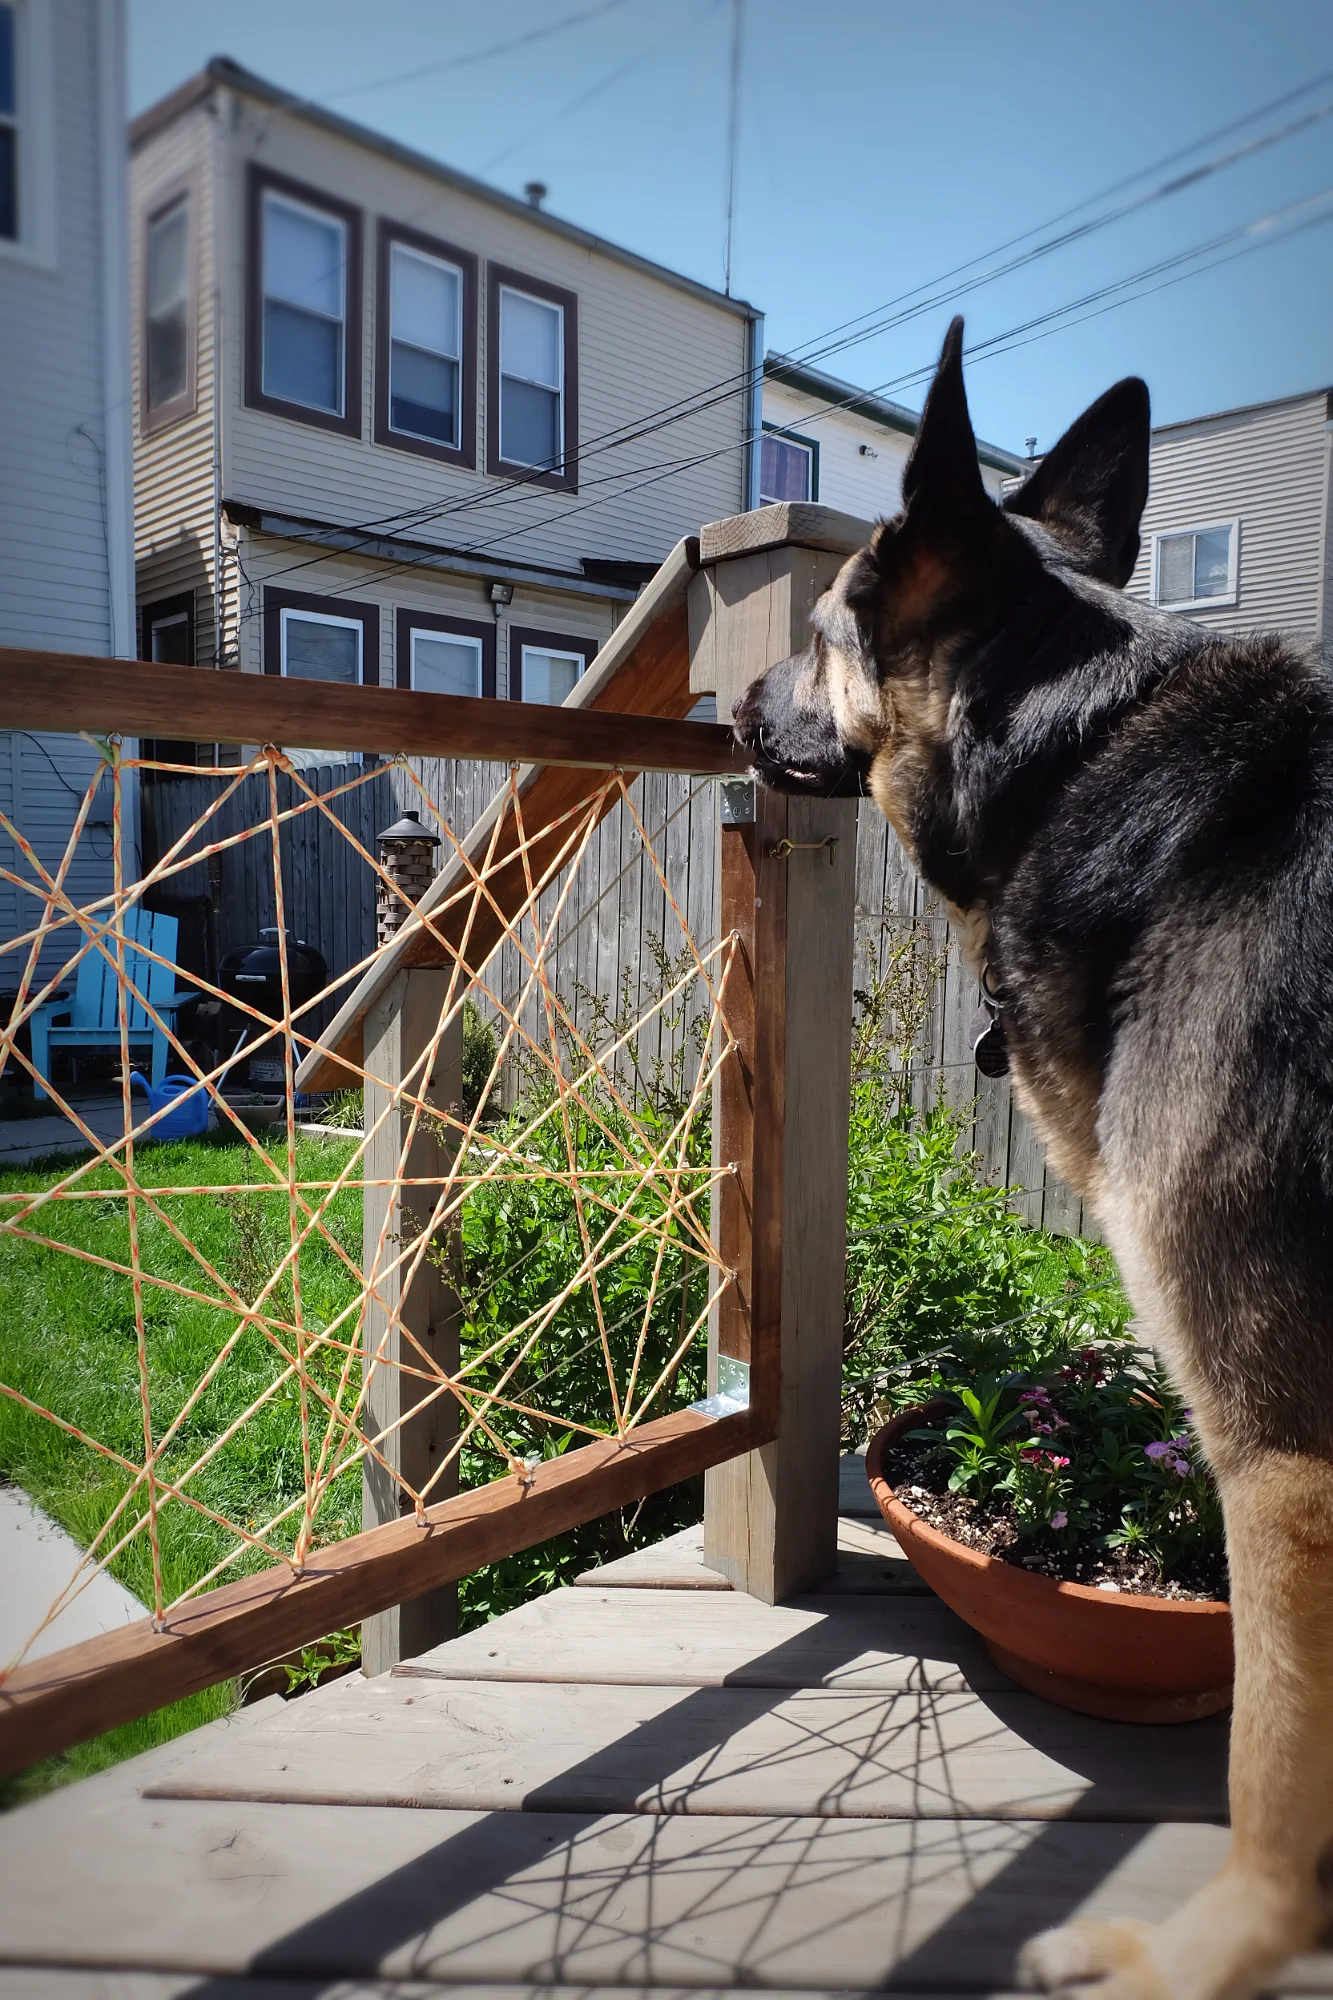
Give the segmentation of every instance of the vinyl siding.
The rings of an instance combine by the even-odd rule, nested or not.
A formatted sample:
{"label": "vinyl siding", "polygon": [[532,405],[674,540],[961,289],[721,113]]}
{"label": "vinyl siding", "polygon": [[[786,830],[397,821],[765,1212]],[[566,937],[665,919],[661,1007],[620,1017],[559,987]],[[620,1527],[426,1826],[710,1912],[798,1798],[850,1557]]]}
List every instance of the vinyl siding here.
{"label": "vinyl siding", "polygon": [[[914,438],[895,432],[850,412],[829,411],[823,402],[788,385],[768,379],[763,392],[763,421],[819,441],[819,503],[871,520],[891,516],[900,510],[902,476]],[[998,498],[1006,474],[983,464],[981,471],[988,492]],[[862,443],[875,453],[874,459],[860,455]]]}
{"label": "vinyl siding", "polygon": [[4,443],[4,474],[0,481],[0,643],[102,654],[111,651],[107,545],[102,512],[102,457],[105,451],[99,149],[98,36],[93,0],[35,0],[49,12],[55,120],[55,270],[5,258],[0,264],[0,428]]}
{"label": "vinyl siding", "polygon": [[[425,507],[466,507],[412,527],[412,536],[455,548],[488,548],[501,558],[576,571],[583,554],[635,560],[661,559],[680,536],[741,507],[743,414],[740,394],[650,437],[580,460],[580,491],[572,496],[517,484],[486,506],[472,503],[495,482],[481,471],[469,472],[373,443],[375,219],[389,217],[475,252],[483,263],[494,261],[577,293],[579,313],[579,433],[587,441],[743,370],[746,320],[737,313],[701,300],[348,141],[242,97],[222,93],[219,125],[226,136],[222,230],[226,301],[224,388],[224,497],[316,519],[352,524]],[[243,406],[245,168],[249,159],[360,206],[364,216],[362,436],[356,441]],[[485,304],[480,330],[478,466],[485,466]],[[668,469],[664,460],[705,461]]]}
{"label": "vinyl siding", "polygon": [[1323,565],[1326,559],[1326,395],[1322,392],[1158,431],[1152,439],[1150,493],[1144,516],[1141,554],[1127,589],[1145,600],[1150,595],[1153,534],[1239,518],[1238,602],[1185,613],[1194,621],[1225,631],[1281,630],[1312,639],[1318,635]]}
{"label": "vinyl siding", "polygon": [[[131,276],[136,512],[136,588],[139,605],[192,590],[196,596],[195,659],[202,664],[214,660],[213,603],[214,535],[214,394],[213,117],[200,105],[167,127],[136,153],[131,168]],[[163,199],[183,187],[189,190],[195,347],[195,399],[193,412],[163,427],[144,429],[143,376],[145,222]]]}
{"label": "vinyl siding", "polygon": [[[99,0],[32,0],[49,14],[54,145],[54,269],[5,258],[0,263],[0,432],[4,442],[4,470],[0,482],[0,644],[105,655],[112,649],[110,575],[104,506],[120,505],[116,491],[103,488],[106,450],[100,71],[114,40],[98,17]],[[99,761],[96,751],[74,736],[0,732],[0,809],[18,828],[53,874],[62,860],[82,792]],[[6,882],[0,890],[0,990],[16,987],[27,956],[12,940],[39,920],[43,904]],[[75,902],[89,903],[111,890],[110,837],[85,835],[65,883]],[[0,836],[0,862],[26,878],[32,873],[12,837]],[[54,939],[41,954],[42,973],[56,972],[67,951]]]}
{"label": "vinyl siding", "polygon": [[[489,623],[494,618],[487,582],[341,555],[326,556],[313,567],[303,567],[315,552],[305,545],[241,530],[238,541],[236,572],[244,577],[235,651],[243,671],[263,672],[262,605],[265,582],[330,597],[330,611],[337,612],[339,596],[379,606],[379,678],[381,685],[394,686],[396,612],[401,608]],[[600,645],[611,633],[615,620],[612,602],[581,595],[568,595],[519,583],[497,626],[497,691],[502,698],[508,694],[508,639],[512,626],[535,628],[577,638],[594,638]]]}
{"label": "vinyl siding", "polygon": [[[103,762],[94,748],[77,737],[18,731],[0,734],[0,810],[19,827],[46,871],[53,876],[59,871],[82,795]],[[32,894],[7,881],[0,887],[0,937],[6,946],[0,960],[0,991],[16,989],[26,966],[28,948],[13,941],[36,928],[45,909],[36,874],[11,838],[0,839],[2,864],[35,886]],[[64,889],[76,906],[86,907],[111,894],[113,883],[110,828],[86,828],[64,879]],[[80,947],[84,936],[72,923],[49,932],[38,959],[39,982],[61,975],[62,968]],[[109,776],[90,816],[111,821],[111,795]],[[127,874],[133,872],[127,840]]]}

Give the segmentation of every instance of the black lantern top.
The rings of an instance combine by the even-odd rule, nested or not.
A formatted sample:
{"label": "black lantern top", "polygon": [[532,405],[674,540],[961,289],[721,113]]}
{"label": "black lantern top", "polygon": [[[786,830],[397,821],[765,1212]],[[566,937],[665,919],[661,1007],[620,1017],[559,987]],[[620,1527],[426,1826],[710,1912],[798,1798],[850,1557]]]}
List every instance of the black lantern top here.
{"label": "black lantern top", "polygon": [[401,845],[424,844],[437,849],[442,843],[440,838],[423,824],[418,813],[408,810],[400,819],[376,836],[381,844]]}

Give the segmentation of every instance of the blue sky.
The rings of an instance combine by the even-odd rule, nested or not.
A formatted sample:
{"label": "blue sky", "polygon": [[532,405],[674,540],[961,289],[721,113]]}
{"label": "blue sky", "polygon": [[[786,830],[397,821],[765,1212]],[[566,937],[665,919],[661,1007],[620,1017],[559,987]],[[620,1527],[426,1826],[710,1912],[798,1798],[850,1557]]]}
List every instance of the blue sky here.
{"label": "blue sky", "polygon": [[[1209,157],[1333,100],[1333,5],[1307,0],[1120,0],[1115,9],[1067,0],[820,0],[746,0],[732,288],[766,311],[768,345],[788,352],[975,257],[988,269],[995,247],[1327,71],[1322,87],[1189,159]],[[364,124],[516,193],[530,177],[548,182],[550,210],[713,285],[722,285],[729,0],[374,0],[227,0],[130,0],[132,108],[139,111],[219,52]],[[1158,422],[1333,384],[1333,224],[1285,231],[1333,211],[1333,201],[1284,214],[1333,185],[1333,116],[974,293],[963,303],[970,346],[1245,224],[1276,216],[1255,251],[970,366],[969,387],[977,432],[1018,451],[1030,434],[1044,447],[1108,382],[1130,371],[1147,376]],[[922,389],[907,378],[933,357],[952,308],[941,306],[819,361],[827,371],[918,405]],[[457,61],[577,15],[592,18],[486,61]]]}

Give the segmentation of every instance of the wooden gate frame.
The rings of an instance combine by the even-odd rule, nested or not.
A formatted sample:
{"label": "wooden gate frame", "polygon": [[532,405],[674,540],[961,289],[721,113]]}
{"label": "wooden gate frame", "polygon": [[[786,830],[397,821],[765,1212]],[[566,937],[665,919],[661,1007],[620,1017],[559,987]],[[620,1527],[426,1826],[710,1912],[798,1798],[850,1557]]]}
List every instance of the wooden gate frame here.
{"label": "wooden gate frame", "polygon": [[[735,1582],[771,1600],[834,1567],[846,1172],[847,1043],[850,1033],[851,907],[844,880],[854,869],[855,805],[783,800],[764,792],[719,842],[721,935],[734,928],[740,943],[727,1002],[739,1041],[715,1088],[715,1141],[738,1168],[713,1208],[719,1249],[736,1278],[710,1329],[710,1390],[706,1401],[472,1490],[309,1554],[301,1576],[282,1564],[169,1610],[161,1631],[146,1619],[20,1667],[0,1685],[0,1775],[312,1642],[341,1626],[401,1607],[479,1568],[699,1472],[722,1467],[729,1481],[707,1486],[706,1548]],[[728,728],[685,721],[697,686],[716,689],[725,714],[741,686],[803,639],[808,611],[832,550],[860,545],[867,527],[824,509],[772,507],[716,525],[677,547],[582,679],[570,704],[558,709],[0,648],[0,727],[160,733],[231,743],[318,741],[332,748],[531,761],[516,777],[528,826],[547,823],[579,797],[586,769],[690,771],[740,779],[743,767]],[[300,1071],[301,1088],[324,1088],[361,1071],[366,1017],[404,970],[448,962],[438,941],[419,929],[368,973]],[[517,832],[501,797],[463,843],[468,855],[491,854],[488,882],[502,907],[519,895],[524,869],[495,870]],[[843,853],[775,852],[783,841],[827,840],[826,820]],[[458,861],[440,877],[419,908],[446,901]],[[804,941],[813,923],[814,951],[788,955],[788,935]],[[470,947],[485,957],[475,922]]]}

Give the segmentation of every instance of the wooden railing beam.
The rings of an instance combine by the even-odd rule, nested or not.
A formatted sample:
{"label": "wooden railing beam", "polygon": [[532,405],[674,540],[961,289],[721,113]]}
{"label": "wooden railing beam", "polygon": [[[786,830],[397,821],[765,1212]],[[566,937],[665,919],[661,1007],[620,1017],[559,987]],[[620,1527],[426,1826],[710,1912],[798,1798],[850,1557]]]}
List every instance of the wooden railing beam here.
{"label": "wooden railing beam", "polygon": [[427,1508],[424,1526],[409,1517],[311,1551],[299,1579],[283,1564],[204,1594],[168,1611],[161,1633],[146,1618],[17,1668],[0,1685],[0,1778],[131,1719],[300,1648],[344,1626],[409,1600],[703,1470],[764,1434],[751,1412],[717,1419],[692,1407],[640,1426],[625,1440],[604,1439],[540,1463],[528,1487],[514,1474]]}
{"label": "wooden railing beam", "polygon": [[300,679],[4,647],[0,649],[0,729],[25,729],[171,737],[232,745],[311,744],[354,753],[448,757],[585,768],[733,773],[745,767],[729,731],[713,724],[656,716],[648,729],[640,719],[603,708],[555,706],[433,694],[393,688],[346,686]]}

